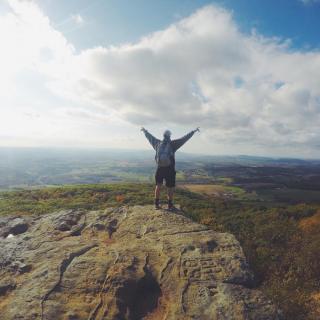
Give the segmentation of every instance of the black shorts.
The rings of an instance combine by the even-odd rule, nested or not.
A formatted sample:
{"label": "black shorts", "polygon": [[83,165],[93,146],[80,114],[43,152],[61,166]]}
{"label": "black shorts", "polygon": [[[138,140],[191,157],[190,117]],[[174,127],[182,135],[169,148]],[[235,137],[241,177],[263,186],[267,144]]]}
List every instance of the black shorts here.
{"label": "black shorts", "polygon": [[174,168],[172,167],[158,167],[156,172],[155,174],[155,178],[156,184],[163,184],[164,179],[167,187],[172,188],[170,187],[175,187],[176,177],[176,172]]}

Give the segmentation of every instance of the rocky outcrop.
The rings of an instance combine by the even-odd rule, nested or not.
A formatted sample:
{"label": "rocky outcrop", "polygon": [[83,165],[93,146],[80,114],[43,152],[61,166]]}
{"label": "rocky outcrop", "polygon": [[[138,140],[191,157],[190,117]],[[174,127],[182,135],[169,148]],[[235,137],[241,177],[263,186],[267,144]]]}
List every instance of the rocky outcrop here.
{"label": "rocky outcrop", "polygon": [[91,320],[106,319],[216,319],[238,320],[247,319],[257,320],[280,319],[277,309],[258,291],[250,288],[253,280],[242,250],[237,240],[231,234],[215,232],[184,217],[181,212],[171,213],[161,210],[156,211],[150,206],[136,206],[96,211],[69,210],[36,217],[4,218],[0,221],[0,312],[2,320],[23,319],[51,320],[56,319],[72,320],[81,319]]}

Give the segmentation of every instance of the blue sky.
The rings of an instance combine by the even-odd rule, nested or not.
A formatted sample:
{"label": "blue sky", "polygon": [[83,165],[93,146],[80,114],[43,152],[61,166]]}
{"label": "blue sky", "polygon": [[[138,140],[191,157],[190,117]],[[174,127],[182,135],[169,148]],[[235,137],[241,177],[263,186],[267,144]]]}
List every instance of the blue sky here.
{"label": "blue sky", "polygon": [[170,128],[176,138],[200,125],[202,133],[185,146],[185,151],[212,154],[242,154],[305,157],[320,157],[320,87],[320,41],[317,33],[320,28],[320,0],[283,0],[277,1],[221,0],[217,1],[187,0],[136,1],[112,0],[2,0],[0,4],[0,37],[2,44],[0,55],[0,146],[105,147],[140,149],[149,148],[139,130],[142,125],[160,137],[165,128]]}
{"label": "blue sky", "polygon": [[[296,48],[318,48],[320,44],[319,32],[320,28],[320,1],[280,0],[221,0],[217,1],[195,0],[163,0],[159,1],[137,0],[133,1],[119,0],[67,0],[43,0],[38,3],[52,20],[53,24],[66,35],[69,40],[76,44],[78,48],[86,48],[98,45],[114,45],[119,43],[136,41],[145,34],[162,29],[182,17],[186,17],[197,9],[209,4],[218,4],[232,11],[239,26],[244,32],[250,33],[254,27],[266,36],[287,38],[292,40],[292,46]],[[86,22],[86,28],[75,28],[70,19],[70,14],[80,14]]]}

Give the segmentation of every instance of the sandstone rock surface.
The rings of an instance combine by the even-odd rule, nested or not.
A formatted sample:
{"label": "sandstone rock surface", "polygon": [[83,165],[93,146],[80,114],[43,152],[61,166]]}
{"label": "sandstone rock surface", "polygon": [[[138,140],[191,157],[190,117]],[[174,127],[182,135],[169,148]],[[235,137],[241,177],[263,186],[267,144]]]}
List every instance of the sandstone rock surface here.
{"label": "sandstone rock surface", "polygon": [[250,288],[253,277],[246,262],[243,252],[237,240],[231,234],[215,232],[184,217],[181,212],[169,213],[163,210],[155,210],[150,206],[137,206],[95,211],[69,210],[36,217],[0,218],[0,310],[1,320],[24,319],[29,320],[33,319],[50,320],[58,319],[69,320],[84,319],[88,320],[117,319],[183,319],[268,320],[281,318],[276,308],[258,291]]}

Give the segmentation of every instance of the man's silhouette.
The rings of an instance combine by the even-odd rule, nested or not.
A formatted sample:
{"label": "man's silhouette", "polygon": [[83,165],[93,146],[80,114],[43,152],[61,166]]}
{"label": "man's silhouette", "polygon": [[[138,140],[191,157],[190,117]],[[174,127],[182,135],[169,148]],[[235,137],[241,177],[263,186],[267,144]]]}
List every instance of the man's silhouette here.
{"label": "man's silhouette", "polygon": [[199,128],[196,129],[179,139],[171,140],[171,132],[168,130],[165,131],[163,135],[163,140],[157,139],[144,128],[140,129],[143,131],[146,137],[156,152],[155,159],[157,163],[157,169],[155,175],[156,186],[155,189],[155,197],[154,201],[156,210],[160,208],[160,193],[163,183],[164,179],[166,184],[167,189],[168,203],[168,210],[174,210],[173,199],[174,189],[176,180],[175,161],[175,152],[192,137],[195,132],[199,131]]}

